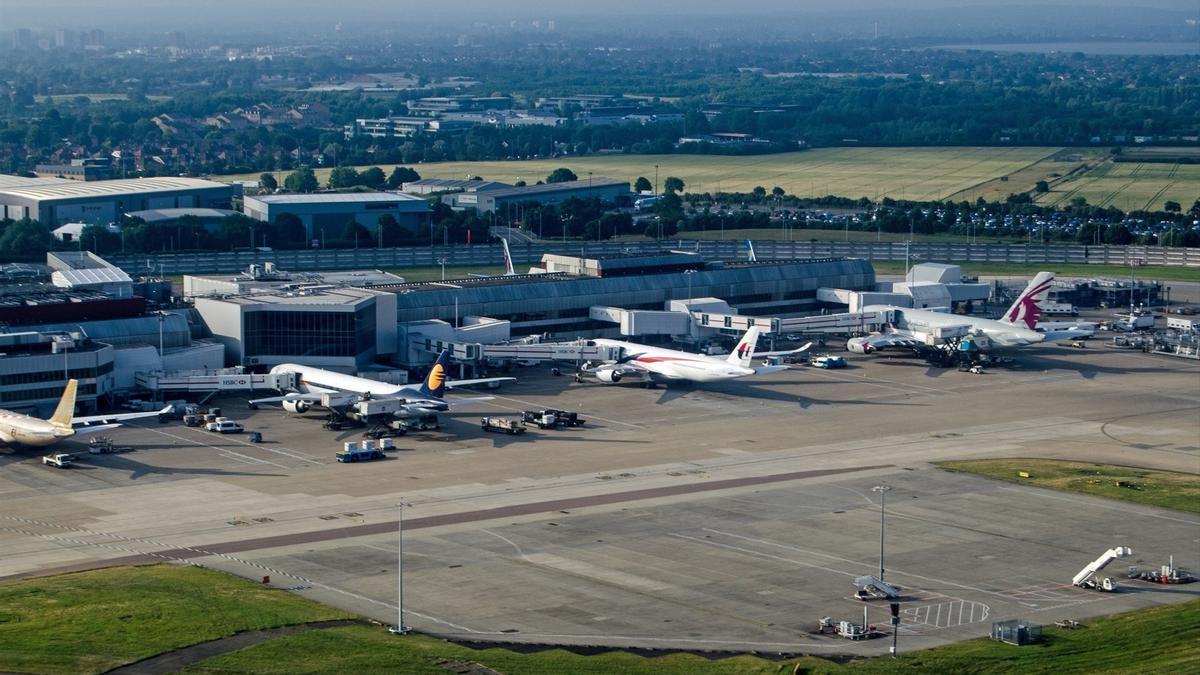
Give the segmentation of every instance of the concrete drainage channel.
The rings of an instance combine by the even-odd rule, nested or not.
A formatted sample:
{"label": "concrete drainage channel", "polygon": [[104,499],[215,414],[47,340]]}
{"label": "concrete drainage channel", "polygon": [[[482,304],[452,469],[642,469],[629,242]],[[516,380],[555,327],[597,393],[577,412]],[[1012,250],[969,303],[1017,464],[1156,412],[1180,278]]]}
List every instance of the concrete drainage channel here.
{"label": "concrete drainage channel", "polygon": [[122,666],[107,672],[114,675],[163,675],[177,672],[188,666],[210,658],[249,647],[281,637],[298,633],[358,624],[369,626],[369,622],[354,620],[333,620],[286,626],[277,628],[242,632],[228,637],[213,640],[173,650],[130,664]]}

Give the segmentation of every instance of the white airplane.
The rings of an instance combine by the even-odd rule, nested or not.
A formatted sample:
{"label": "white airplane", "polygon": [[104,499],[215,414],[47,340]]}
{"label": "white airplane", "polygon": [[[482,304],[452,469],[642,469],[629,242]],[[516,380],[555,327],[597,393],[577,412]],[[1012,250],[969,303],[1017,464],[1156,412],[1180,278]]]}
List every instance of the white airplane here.
{"label": "white airplane", "polygon": [[340,405],[368,399],[400,399],[405,402],[404,409],[410,412],[447,411],[452,405],[490,400],[494,397],[479,397],[444,400],[446,390],[459,386],[516,380],[511,377],[503,377],[457,380],[447,380],[450,351],[442,351],[422,385],[395,385],[298,364],[282,364],[271,368],[271,374],[292,373],[296,375],[296,391],[279,396],[248,400],[250,407],[265,403],[280,403],[285,410],[294,413],[306,413],[314,404],[319,405],[324,396],[329,396]]}
{"label": "white airplane", "polygon": [[74,436],[89,434],[122,426],[120,421],[152,417],[171,411],[171,405],[157,411],[76,417],[74,413],[78,381],[72,378],[67,384],[53,415],[48,420],[44,420],[8,410],[0,410],[0,439],[3,443],[39,447],[45,447]]}
{"label": "white airplane", "polygon": [[867,306],[862,311],[890,311],[894,317],[893,322],[884,331],[863,337],[852,338],[847,341],[847,349],[855,353],[868,354],[891,347],[904,347],[920,351],[930,343],[926,339],[934,335],[937,329],[964,326],[969,326],[969,335],[983,351],[1007,350],[1037,344],[1049,339],[1062,339],[1036,330],[1037,320],[1041,313],[1038,303],[1046,298],[1054,278],[1054,272],[1040,272],[1030,283],[1000,319],[995,320],[956,315],[945,312],[889,306]]}
{"label": "white airplane", "polygon": [[[715,357],[615,340],[599,339],[590,341],[597,345],[621,348],[621,359],[594,367],[587,363],[583,364],[578,375],[591,374],[603,383],[617,383],[627,376],[638,376],[645,385],[651,387],[660,382],[715,382],[787,370],[787,366],[762,365],[756,367],[751,365],[760,331],[759,327],[751,326],[735,348],[726,358]],[[760,353],[759,356],[776,356],[803,352],[810,347],[811,343],[794,350]]]}

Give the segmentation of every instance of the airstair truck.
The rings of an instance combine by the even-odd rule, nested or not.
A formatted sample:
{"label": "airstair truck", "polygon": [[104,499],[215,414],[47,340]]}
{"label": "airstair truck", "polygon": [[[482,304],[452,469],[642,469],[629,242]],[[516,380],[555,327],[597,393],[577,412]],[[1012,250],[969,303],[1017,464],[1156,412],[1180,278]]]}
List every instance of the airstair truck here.
{"label": "airstair truck", "polygon": [[1095,575],[1112,562],[1118,559],[1126,557],[1133,554],[1132,548],[1119,546],[1108,550],[1099,557],[1076,574],[1072,581],[1073,585],[1080,587],[1109,592],[1115,591],[1117,587],[1115,582],[1109,577],[1099,578]]}

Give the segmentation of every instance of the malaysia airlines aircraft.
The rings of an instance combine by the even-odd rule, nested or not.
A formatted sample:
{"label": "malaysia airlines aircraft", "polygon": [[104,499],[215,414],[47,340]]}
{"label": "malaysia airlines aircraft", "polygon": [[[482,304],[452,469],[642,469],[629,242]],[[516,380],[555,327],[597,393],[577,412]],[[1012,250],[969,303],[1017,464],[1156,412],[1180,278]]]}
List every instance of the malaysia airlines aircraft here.
{"label": "malaysia airlines aircraft", "polygon": [[8,410],[0,410],[0,440],[4,443],[40,447],[48,446],[71,437],[107,430],[122,426],[119,422],[127,420],[154,417],[172,410],[170,405],[159,411],[76,417],[74,413],[78,381],[72,378],[67,384],[53,415],[48,420],[44,420]]}
{"label": "malaysia airlines aircraft", "polygon": [[[649,387],[658,382],[715,382],[787,370],[787,366],[760,365],[756,367],[751,365],[760,331],[759,327],[751,326],[735,348],[726,358],[715,357],[615,340],[599,339],[590,341],[597,345],[621,348],[621,359],[594,367],[585,363],[578,374],[591,374],[603,383],[617,383],[626,377],[638,377]],[[799,353],[808,349],[811,343],[798,349],[787,351],[759,353],[760,357]]]}
{"label": "malaysia airlines aircraft", "polygon": [[893,323],[884,331],[863,337],[852,338],[847,341],[847,349],[854,353],[868,354],[890,347],[903,347],[919,350],[928,346],[927,339],[935,334],[937,329],[968,325],[971,336],[980,342],[983,351],[1016,349],[1040,343],[1048,339],[1061,339],[1061,335],[1036,331],[1037,320],[1041,313],[1038,303],[1046,298],[1055,276],[1053,272],[1039,272],[1000,319],[996,320],[957,315],[945,312],[889,306],[868,306],[862,311],[891,311],[894,317]]}
{"label": "malaysia airlines aircraft", "polygon": [[271,374],[292,373],[296,375],[296,390],[280,396],[249,400],[251,408],[264,403],[280,403],[287,412],[303,413],[321,402],[324,395],[330,395],[344,403],[349,403],[356,399],[400,399],[405,402],[404,409],[410,412],[446,411],[453,405],[490,400],[494,397],[479,397],[444,400],[445,392],[458,386],[516,380],[511,377],[504,377],[458,380],[447,380],[447,373],[450,366],[450,351],[442,352],[426,378],[420,385],[395,385],[298,364],[282,364],[271,368]]}

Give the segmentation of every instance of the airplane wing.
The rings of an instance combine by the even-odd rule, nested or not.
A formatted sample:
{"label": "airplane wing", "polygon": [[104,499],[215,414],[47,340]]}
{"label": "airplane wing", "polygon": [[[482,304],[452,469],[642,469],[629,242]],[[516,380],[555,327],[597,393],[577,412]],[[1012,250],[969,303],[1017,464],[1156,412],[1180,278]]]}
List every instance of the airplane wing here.
{"label": "airplane wing", "polygon": [[764,352],[754,351],[754,357],[771,356],[782,356],[801,353],[810,349],[813,343],[809,342],[799,348],[791,350],[775,351]]}
{"label": "airplane wing", "polygon": [[443,401],[446,405],[451,407],[471,403],[484,402],[494,400],[495,397],[489,396],[481,396],[479,397],[465,397],[449,399],[451,398],[443,399]]}
{"label": "airplane wing", "polygon": [[1049,342],[1063,340],[1076,340],[1092,338],[1095,334],[1094,331],[1078,328],[1064,328],[1066,329],[1044,330],[1039,330],[1045,337],[1045,341]]}
{"label": "airplane wing", "polygon": [[298,401],[317,403],[321,401],[322,395],[318,394],[305,394],[293,393],[279,396],[248,400],[248,404],[255,405],[265,403],[278,403]]}
{"label": "airplane wing", "polygon": [[446,382],[446,387],[452,389],[456,387],[469,386],[479,384],[484,384],[493,382],[514,381],[517,379],[513,377],[493,377],[491,378],[484,378],[460,380],[451,380]]}
{"label": "airplane wing", "polygon": [[852,338],[846,342],[848,350],[859,353],[869,353],[893,347],[918,348],[924,346],[923,342],[908,334],[895,332],[879,334],[874,334],[862,337]]}
{"label": "airplane wing", "polygon": [[172,411],[172,406],[166,406],[159,410],[147,412],[127,413],[78,417],[73,417],[71,422],[73,426],[82,426],[86,427],[91,424],[97,422],[106,424],[110,423],[143,418],[155,417]]}
{"label": "airplane wing", "polygon": [[76,437],[113,429],[123,426],[121,423],[113,423],[111,424],[103,424],[81,427],[74,429],[74,435]]}

